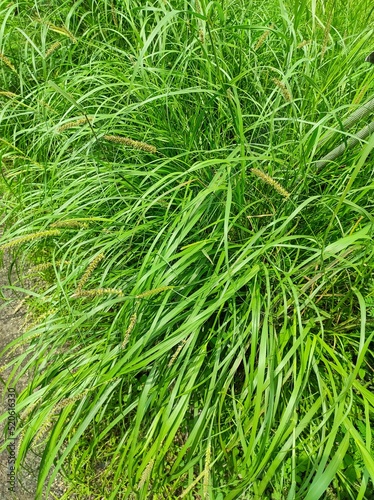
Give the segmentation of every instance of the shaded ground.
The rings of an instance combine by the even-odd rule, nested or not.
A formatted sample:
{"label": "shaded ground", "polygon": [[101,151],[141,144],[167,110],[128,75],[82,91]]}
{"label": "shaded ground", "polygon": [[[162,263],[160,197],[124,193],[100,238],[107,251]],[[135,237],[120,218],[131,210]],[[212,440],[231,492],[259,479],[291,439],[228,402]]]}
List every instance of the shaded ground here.
{"label": "shaded ground", "polygon": [[[3,265],[0,269],[0,354],[8,344],[22,333],[22,326],[24,323],[26,312],[22,302],[22,297],[17,295],[13,290],[8,289],[10,276],[13,285],[17,282],[17,278],[14,268],[10,274],[8,274],[11,267],[11,260],[9,255],[4,254]],[[8,490],[9,485],[8,478],[9,465],[8,463],[9,453],[5,452],[0,453],[0,500],[31,500],[35,499],[35,494],[37,474],[39,462],[39,457],[35,454],[30,454],[26,463],[24,470],[17,475],[16,493],[13,493]],[[3,381],[9,377],[10,369],[0,372],[0,415],[4,412],[8,410],[8,401],[11,405],[11,399],[5,391]],[[55,482],[53,490],[47,500],[60,498],[64,490],[62,481],[59,479]],[[14,388],[17,394],[24,389],[27,383],[28,377],[24,375]],[[7,353],[0,358],[0,367],[4,366],[18,352],[14,352],[10,354]],[[0,422],[1,444],[4,442],[4,425]]]}

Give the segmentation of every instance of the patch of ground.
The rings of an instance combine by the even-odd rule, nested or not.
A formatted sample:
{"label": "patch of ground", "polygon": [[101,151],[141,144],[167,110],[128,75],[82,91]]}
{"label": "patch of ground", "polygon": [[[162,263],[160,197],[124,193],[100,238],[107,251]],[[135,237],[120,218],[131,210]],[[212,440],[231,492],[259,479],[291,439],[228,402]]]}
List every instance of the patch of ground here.
{"label": "patch of ground", "polygon": [[[10,353],[3,351],[7,345],[22,334],[22,328],[25,320],[26,312],[21,296],[9,288],[9,284],[16,285],[19,281],[9,255],[5,252],[3,260],[3,265],[0,269],[0,367],[4,366],[13,357],[20,353],[20,350]],[[9,484],[8,480],[9,466],[8,460],[11,454],[3,451],[0,455],[0,500],[34,500],[40,459],[38,455],[34,453],[30,454],[22,471],[17,474],[16,481],[16,489],[15,494],[8,490]],[[11,387],[9,392],[5,389],[4,383],[9,377],[10,369],[0,372],[0,415],[9,410],[8,406],[12,404],[11,393],[14,388],[16,394],[20,393],[26,386],[28,382],[28,375],[23,376],[18,382],[16,387]],[[60,498],[65,490],[63,483],[59,477],[54,484],[48,500]],[[4,422],[0,423],[1,444],[4,443]]]}

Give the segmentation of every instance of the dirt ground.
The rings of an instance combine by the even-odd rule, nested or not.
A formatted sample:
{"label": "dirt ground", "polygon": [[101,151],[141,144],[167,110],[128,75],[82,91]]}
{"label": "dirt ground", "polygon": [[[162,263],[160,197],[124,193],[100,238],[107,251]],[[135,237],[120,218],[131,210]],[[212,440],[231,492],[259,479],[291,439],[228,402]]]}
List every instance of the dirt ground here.
{"label": "dirt ground", "polygon": [[[13,340],[22,334],[22,327],[24,323],[26,312],[22,299],[22,295],[8,288],[11,280],[12,285],[19,283],[15,269],[11,269],[11,259],[9,255],[4,253],[2,267],[0,261],[0,367],[4,366],[16,353],[2,353],[3,349]],[[36,454],[31,453],[23,470],[16,475],[16,490],[14,494],[8,490],[9,457],[12,457],[9,451],[0,453],[0,500],[35,500],[36,481],[38,472],[39,458]],[[12,390],[15,389],[15,396],[25,388],[28,380],[27,376],[22,377],[15,387],[11,387],[9,392],[4,390],[4,382],[9,377],[10,369],[0,372],[0,415],[12,406]],[[63,484],[60,477],[55,483],[52,491],[47,500],[61,498],[64,489]],[[4,421],[0,425],[1,445],[4,441]]]}

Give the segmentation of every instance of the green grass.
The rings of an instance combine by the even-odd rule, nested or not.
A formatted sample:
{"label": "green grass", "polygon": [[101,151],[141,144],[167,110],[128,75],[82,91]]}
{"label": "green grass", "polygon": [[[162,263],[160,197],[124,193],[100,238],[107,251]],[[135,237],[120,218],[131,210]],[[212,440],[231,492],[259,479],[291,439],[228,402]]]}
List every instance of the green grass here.
{"label": "green grass", "polygon": [[[319,159],[366,124],[345,131],[342,123],[353,111],[373,97],[374,68],[363,61],[373,47],[372,2],[266,2],[189,0],[40,2],[24,1],[1,3],[0,45],[1,61],[0,155],[2,164],[3,249],[9,247],[18,263],[37,265],[46,286],[35,291],[20,287],[39,318],[9,349],[22,343],[25,353],[12,361],[12,377],[3,383],[14,385],[27,369],[33,373],[29,387],[18,395],[18,467],[31,448],[41,456],[37,498],[47,491],[58,471],[64,472],[72,488],[65,498],[124,498],[299,499],[370,499],[374,493],[373,424],[373,189],[373,136],[322,169],[315,167]],[[138,143],[112,141],[108,136],[126,137]]]}

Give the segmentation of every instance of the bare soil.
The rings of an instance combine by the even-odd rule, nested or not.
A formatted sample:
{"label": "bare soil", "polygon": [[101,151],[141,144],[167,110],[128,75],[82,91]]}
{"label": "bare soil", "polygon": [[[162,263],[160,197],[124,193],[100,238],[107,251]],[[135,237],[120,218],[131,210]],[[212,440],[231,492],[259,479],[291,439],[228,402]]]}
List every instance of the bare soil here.
{"label": "bare soil", "polygon": [[[21,353],[20,348],[16,351],[10,353],[4,350],[8,344],[17,338],[22,334],[22,328],[25,321],[26,311],[21,294],[11,289],[9,285],[20,285],[20,281],[15,271],[10,255],[5,252],[3,259],[3,264],[0,268],[0,369],[14,357]],[[35,500],[35,495],[40,458],[36,453],[31,452],[21,472],[17,472],[15,492],[10,492],[8,478],[10,453],[6,451],[0,454],[0,500]],[[11,393],[13,388],[17,396],[28,384],[28,375],[21,377],[16,387],[11,386],[9,391],[5,389],[4,384],[8,380],[11,369],[0,372],[0,415],[7,411],[12,402]],[[55,482],[48,499],[57,499],[61,497],[65,489],[62,481],[59,477]],[[4,421],[0,425],[1,444],[4,444]]]}

